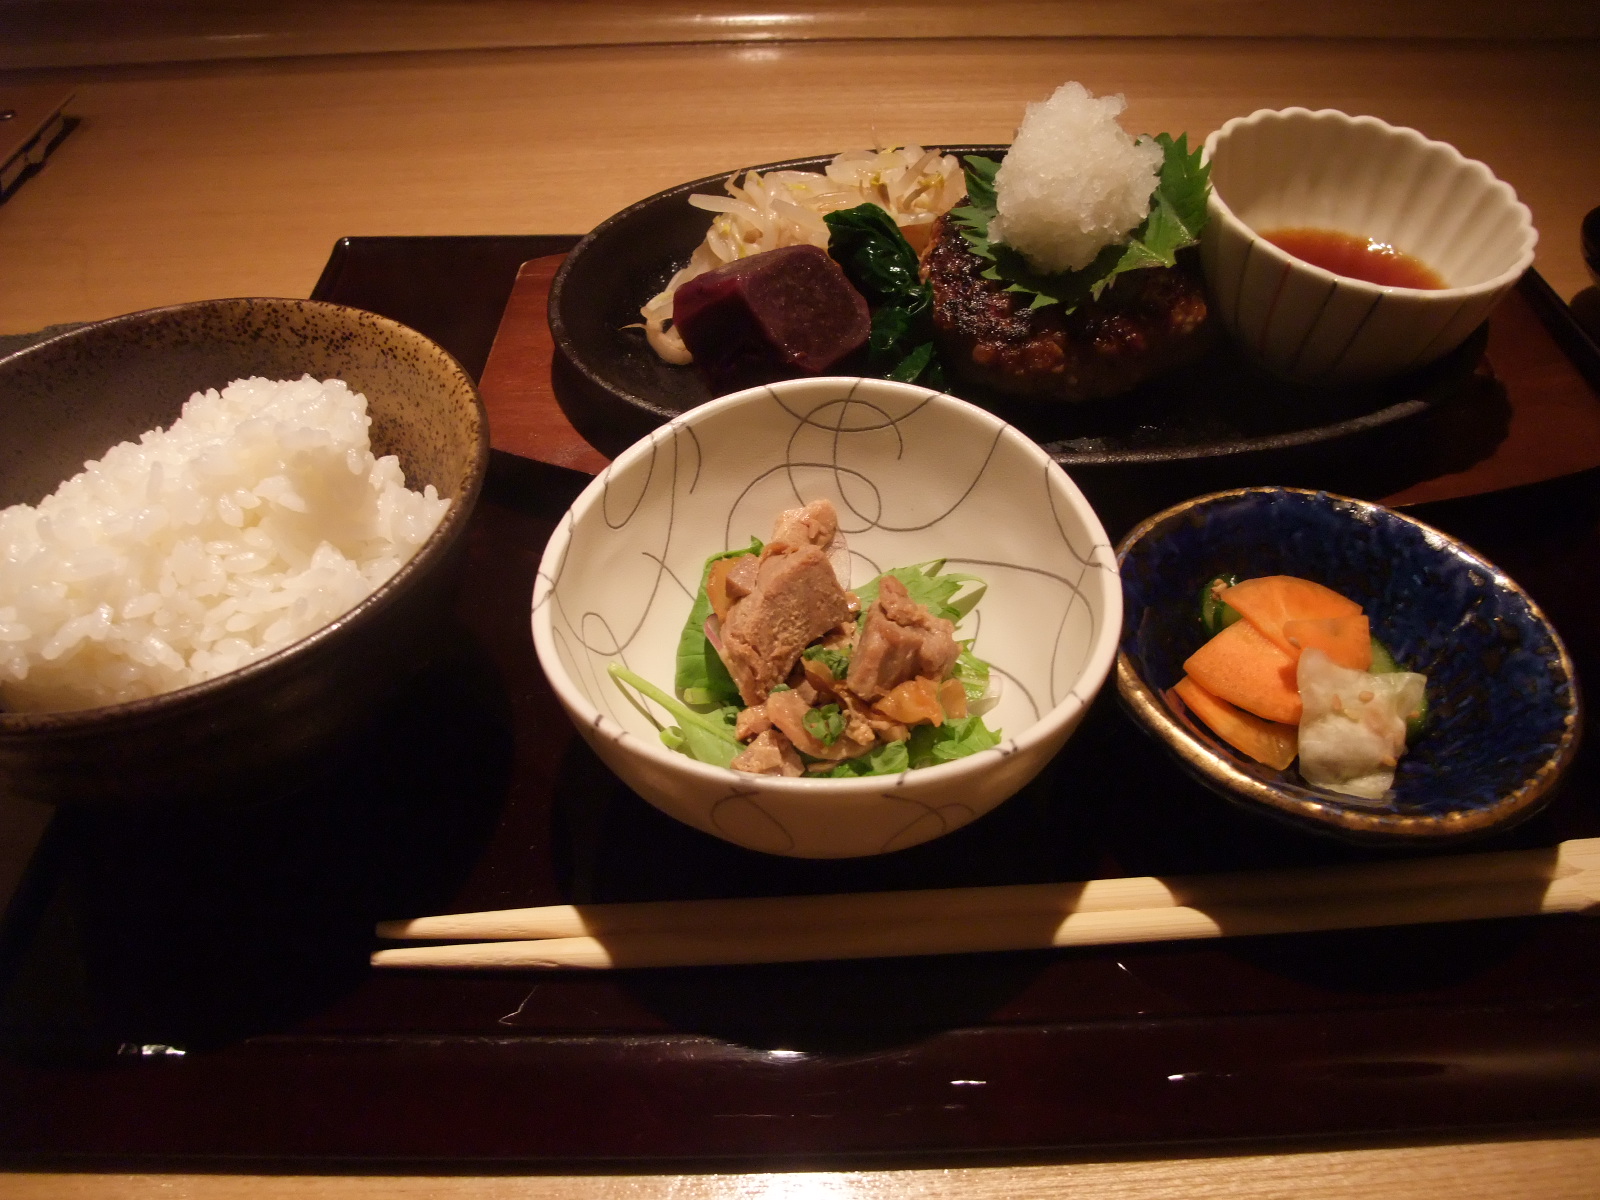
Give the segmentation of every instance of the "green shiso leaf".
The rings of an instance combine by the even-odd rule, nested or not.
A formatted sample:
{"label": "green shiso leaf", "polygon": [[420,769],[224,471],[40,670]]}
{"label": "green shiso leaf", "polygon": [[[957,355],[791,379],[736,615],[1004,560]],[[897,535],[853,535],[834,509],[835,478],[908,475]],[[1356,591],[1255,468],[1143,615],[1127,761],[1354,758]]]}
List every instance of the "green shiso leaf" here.
{"label": "green shiso leaf", "polygon": [[1136,269],[1174,266],[1178,250],[1197,243],[1206,221],[1210,166],[1201,164],[1201,149],[1189,150],[1186,133],[1174,139],[1165,133],[1154,136],[1165,153],[1149,215],[1130,235],[1128,242],[1106,246],[1086,268],[1048,275],[1032,270],[1023,256],[1012,248],[988,240],[989,224],[997,214],[995,179],[1000,163],[978,156],[965,156],[968,203],[950,213],[971,249],[987,263],[983,277],[1007,284],[1007,291],[1031,297],[1030,308],[1061,303],[1067,312],[1098,297],[1116,276]]}
{"label": "green shiso leaf", "polygon": [[1209,187],[1209,165],[1202,165],[1202,147],[1189,151],[1186,132],[1174,140],[1167,134],[1155,135],[1165,154],[1158,193],[1170,204],[1173,215],[1187,233],[1190,242],[1197,241],[1207,221]]}
{"label": "green shiso leaf", "polygon": [[956,208],[953,215],[964,220],[969,211],[981,217],[985,231],[989,220],[997,211],[997,195],[995,181],[1000,165],[999,161],[974,155],[964,157],[969,209]]}

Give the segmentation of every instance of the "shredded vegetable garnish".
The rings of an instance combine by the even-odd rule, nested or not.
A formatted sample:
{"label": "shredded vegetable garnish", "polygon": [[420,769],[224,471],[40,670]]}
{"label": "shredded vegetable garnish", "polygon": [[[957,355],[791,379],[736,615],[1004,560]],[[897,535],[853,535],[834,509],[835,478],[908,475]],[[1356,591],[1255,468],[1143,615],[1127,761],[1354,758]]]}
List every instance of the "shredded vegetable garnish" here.
{"label": "shredded vegetable garnish", "polygon": [[954,157],[914,145],[876,151],[847,151],[836,156],[822,172],[780,171],[729,176],[724,185],[729,196],[691,195],[689,204],[715,214],[704,241],[661,292],[640,309],[647,340],[659,356],[671,364],[688,364],[693,357],[671,325],[674,293],[681,284],[719,266],[765,251],[806,243],[827,249],[830,232],[823,215],[873,202],[886,210],[913,241],[965,195],[966,185],[961,165]]}

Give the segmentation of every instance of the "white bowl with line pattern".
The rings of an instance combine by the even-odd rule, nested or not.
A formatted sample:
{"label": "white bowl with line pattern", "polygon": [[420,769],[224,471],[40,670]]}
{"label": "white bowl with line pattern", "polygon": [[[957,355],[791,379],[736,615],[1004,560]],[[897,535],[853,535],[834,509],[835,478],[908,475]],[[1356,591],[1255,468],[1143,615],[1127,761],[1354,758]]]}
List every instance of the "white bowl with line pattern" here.
{"label": "white bowl with line pattern", "polygon": [[[598,756],[637,793],[668,814],[716,837],[762,852],[808,858],[854,857],[895,851],[941,836],[983,815],[1028,783],[1059,750],[1108,676],[1120,634],[1122,592],[1105,530],[1077,487],[1040,447],[994,415],[954,397],[891,381],[833,377],[788,381],[732,394],[692,409],[626,450],[576,500],[546,545],[532,601],[533,636],[541,663],[561,703]],[[988,581],[987,594],[956,630],[1003,679],[1001,700],[985,721],[1003,734],[999,746],[960,760],[891,776],[848,779],[783,778],[743,774],[693,760],[662,745],[656,723],[606,672],[614,661],[671,691],[676,647],[707,555],[768,536],[778,511],[820,498],[833,501],[849,544],[854,587],[886,569],[941,558]]]}

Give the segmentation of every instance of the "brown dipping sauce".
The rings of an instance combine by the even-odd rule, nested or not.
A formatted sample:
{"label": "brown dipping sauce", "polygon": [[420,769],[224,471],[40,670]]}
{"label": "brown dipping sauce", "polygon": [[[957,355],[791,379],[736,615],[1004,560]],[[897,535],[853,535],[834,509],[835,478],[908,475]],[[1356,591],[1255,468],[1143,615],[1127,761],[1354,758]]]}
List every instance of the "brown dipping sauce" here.
{"label": "brown dipping sauce", "polygon": [[1440,275],[1418,260],[1385,243],[1332,230],[1313,228],[1285,228],[1262,233],[1262,237],[1296,258],[1339,275],[1379,285],[1420,289],[1442,289],[1448,286]]}

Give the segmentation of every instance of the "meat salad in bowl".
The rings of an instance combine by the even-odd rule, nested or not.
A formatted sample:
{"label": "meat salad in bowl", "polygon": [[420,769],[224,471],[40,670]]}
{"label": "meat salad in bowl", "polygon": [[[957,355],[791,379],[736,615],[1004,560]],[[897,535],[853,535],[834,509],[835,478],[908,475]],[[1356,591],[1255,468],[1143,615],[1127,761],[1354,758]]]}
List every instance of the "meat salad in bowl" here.
{"label": "meat salad in bowl", "polygon": [[677,716],[681,724],[662,730],[663,743],[698,759],[744,772],[792,777],[885,775],[953,760],[997,744],[1000,736],[986,727],[980,713],[993,706],[990,669],[956,633],[956,621],[972,610],[986,588],[974,575],[944,571],[942,561],[886,571],[852,592],[848,587],[849,555],[834,504],[824,498],[778,514],[770,541],[712,556],[680,639],[674,699],[618,663],[609,672]]}
{"label": "meat salad in bowl", "polygon": [[545,548],[532,601],[534,647],[562,707],[599,758],[645,801],[705,833],[760,852],[815,859],[880,854],[918,845],[975,821],[1032,781],[1071,735],[1110,671],[1122,598],[1106,533],[1076,485],[1041,448],[991,413],[946,394],[901,382],[824,376],[749,389],[696,407],[623,452],[577,499]]}

